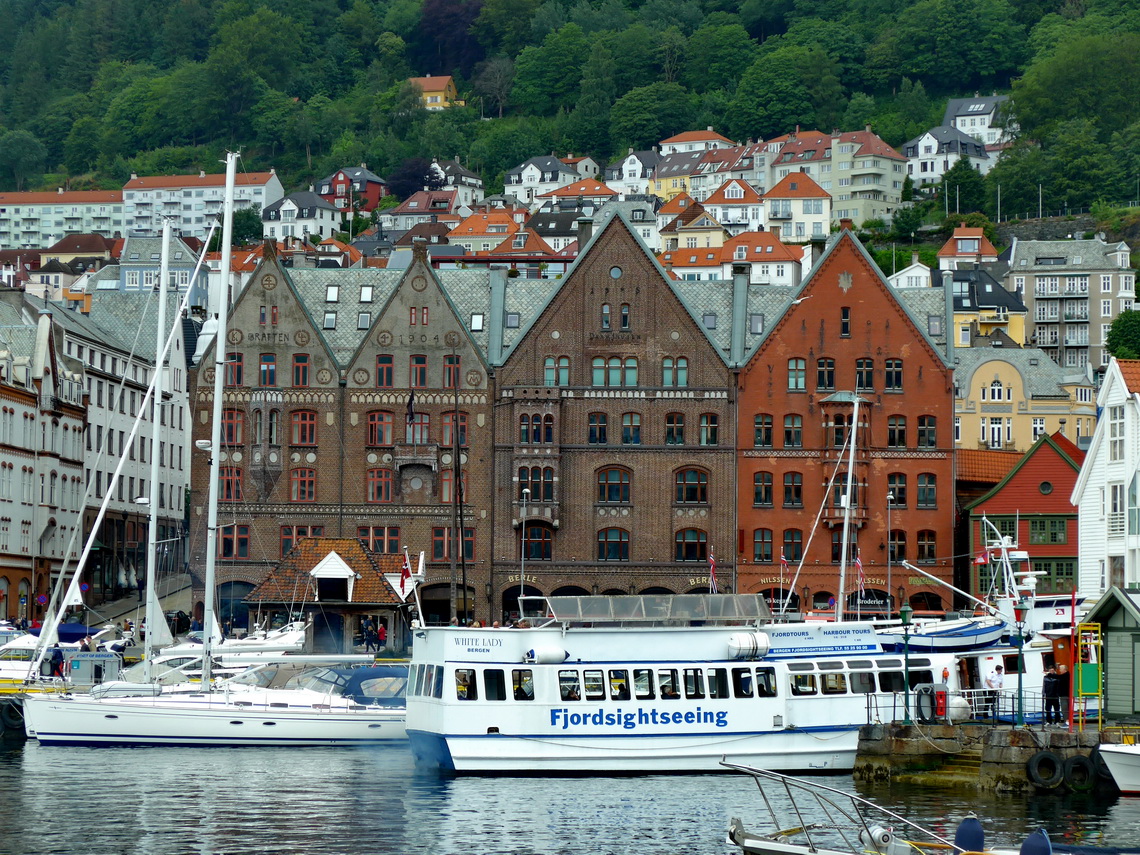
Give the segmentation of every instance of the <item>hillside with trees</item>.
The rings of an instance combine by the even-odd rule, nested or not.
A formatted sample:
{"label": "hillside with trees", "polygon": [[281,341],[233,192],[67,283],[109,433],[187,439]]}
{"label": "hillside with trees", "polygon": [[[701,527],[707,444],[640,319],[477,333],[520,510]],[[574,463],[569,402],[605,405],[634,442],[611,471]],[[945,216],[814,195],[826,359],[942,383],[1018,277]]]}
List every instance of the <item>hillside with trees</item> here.
{"label": "hillside with trees", "polygon": [[[224,149],[241,148],[247,170],[276,167],[287,188],[302,187],[344,165],[360,163],[387,177],[415,158],[458,157],[496,189],[505,170],[538,153],[589,153],[602,162],[685,129],[709,126],[737,140],[768,138],[801,127],[856,130],[867,124],[895,147],[941,121],[947,97],[1009,91],[1020,140],[984,180],[958,176],[955,195],[963,210],[995,211],[1000,183],[1002,212],[1036,212],[1040,190],[1048,209],[1137,198],[1140,193],[1140,105],[1127,84],[1140,62],[1140,0],[507,0],[174,0],[11,0],[8,49],[0,57],[0,189],[120,187],[130,175],[218,170]],[[428,113],[408,77],[453,74],[467,106]]]}

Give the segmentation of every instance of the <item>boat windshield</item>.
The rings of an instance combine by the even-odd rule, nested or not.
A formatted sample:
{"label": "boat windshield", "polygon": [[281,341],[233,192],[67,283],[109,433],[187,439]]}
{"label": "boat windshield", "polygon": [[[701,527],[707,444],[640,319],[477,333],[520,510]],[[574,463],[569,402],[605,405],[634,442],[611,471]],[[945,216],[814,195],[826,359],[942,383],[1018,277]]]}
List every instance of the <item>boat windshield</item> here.
{"label": "boat windshield", "polygon": [[567,624],[595,624],[630,623],[681,626],[712,625],[745,625],[771,621],[771,612],[761,594],[684,594],[679,595],[525,597],[521,599],[523,617],[536,626],[549,621]]}

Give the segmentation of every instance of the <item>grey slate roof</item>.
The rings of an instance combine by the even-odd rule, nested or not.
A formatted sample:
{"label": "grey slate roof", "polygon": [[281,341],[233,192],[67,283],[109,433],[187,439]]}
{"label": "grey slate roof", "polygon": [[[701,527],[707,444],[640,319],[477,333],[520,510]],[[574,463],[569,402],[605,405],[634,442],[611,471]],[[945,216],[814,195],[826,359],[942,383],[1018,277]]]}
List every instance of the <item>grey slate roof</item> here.
{"label": "grey slate roof", "polygon": [[313,217],[315,209],[323,209],[338,212],[336,207],[314,192],[308,191],[296,191],[266,207],[262,211],[262,219],[266,221],[279,219],[279,211],[286,202],[292,202],[299,210],[299,217],[303,219]]}
{"label": "grey slate roof", "polygon": [[680,176],[687,176],[696,172],[698,166],[705,156],[706,151],[691,151],[689,152],[678,152],[667,155],[659,161],[654,172],[654,176],[657,180]]}
{"label": "grey slate roof", "polygon": [[34,357],[37,333],[37,327],[34,319],[26,318],[20,310],[6,301],[0,301],[0,350],[8,350],[15,359],[25,358],[30,360]]}
{"label": "grey slate roof", "polygon": [[[955,348],[955,383],[961,389],[970,389],[982,383],[973,379],[976,371],[985,363],[998,359],[1013,366],[1021,375],[1026,393],[1033,399],[1068,398],[1068,394],[1062,386],[1073,379],[1040,348],[998,348],[986,347]],[[987,385],[990,378],[982,378]]]}
{"label": "grey slate roof", "polygon": [[529,159],[520,165],[505,172],[505,177],[520,176],[526,166],[533,164],[543,173],[562,173],[576,178],[580,177],[579,173],[555,156],[540,156]]}
{"label": "grey slate roof", "polygon": [[[161,257],[162,237],[141,237],[131,236],[126,239],[122,249],[119,261],[121,266],[138,266],[153,268],[159,265]],[[185,267],[193,268],[197,262],[197,256],[178,236],[172,236],[170,244],[170,254],[169,263],[172,268]]]}
{"label": "grey slate roof", "polygon": [[1073,269],[1089,271],[1120,270],[1119,266],[1109,258],[1109,253],[1130,252],[1128,244],[1124,242],[1109,244],[1097,238],[1073,240],[1015,240],[1010,249],[1010,272],[1015,274],[1026,273],[1058,273]]}
{"label": "grey slate roof", "polygon": [[1008,95],[1000,95],[982,96],[976,95],[972,97],[949,99],[943,120],[943,125],[951,125],[955,118],[963,116],[983,116],[989,114],[1009,99]]}
{"label": "grey slate roof", "polygon": [[641,164],[646,177],[652,174],[653,170],[662,159],[660,154],[655,150],[634,151],[619,157],[604,169],[606,182],[622,178],[622,168],[626,160],[631,156],[636,157]]}
{"label": "grey slate roof", "polygon": [[923,138],[928,134],[934,139],[937,144],[936,155],[963,155],[976,158],[989,159],[989,155],[984,145],[956,128],[946,125],[942,125],[930,129],[917,137],[905,143],[901,150],[907,158],[918,157],[923,154],[918,149]]}
{"label": "grey slate roof", "polygon": [[317,185],[330,184],[338,172],[342,172],[353,182],[360,181],[373,182],[381,184],[387,183],[384,179],[362,166],[348,167],[340,169],[324,178]]}
{"label": "grey slate roof", "polygon": [[984,269],[959,269],[953,271],[953,282],[958,283],[965,283],[965,294],[961,286],[955,286],[953,295],[955,311],[974,311],[980,309],[1003,309],[1012,313],[1026,313],[1027,308],[1017,295],[1009,291]]}

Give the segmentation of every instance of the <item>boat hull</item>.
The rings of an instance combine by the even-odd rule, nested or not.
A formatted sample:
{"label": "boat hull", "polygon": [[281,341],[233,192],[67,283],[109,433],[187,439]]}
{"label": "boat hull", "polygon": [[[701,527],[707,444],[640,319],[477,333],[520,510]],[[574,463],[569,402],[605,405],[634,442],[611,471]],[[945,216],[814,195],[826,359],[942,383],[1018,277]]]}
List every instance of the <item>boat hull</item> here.
{"label": "boat hull", "polygon": [[720,763],[723,759],[784,771],[815,772],[843,772],[853,769],[858,745],[858,728],[828,730],[645,736],[641,737],[574,737],[539,735],[445,735],[411,728],[407,737],[418,764],[458,774],[586,774],[605,773],[624,774],[727,771]]}
{"label": "boat hull", "polygon": [[181,698],[124,698],[84,699],[66,696],[25,698],[24,711],[27,736],[45,745],[174,745],[237,746],[256,745],[277,746],[300,745],[325,746],[406,743],[404,711],[380,708],[332,709],[305,709],[250,703],[242,705],[218,696],[192,695]]}
{"label": "boat hull", "polygon": [[1140,795],[1140,745],[1130,745],[1102,744],[1099,748],[1099,752],[1119,789],[1125,794]]}

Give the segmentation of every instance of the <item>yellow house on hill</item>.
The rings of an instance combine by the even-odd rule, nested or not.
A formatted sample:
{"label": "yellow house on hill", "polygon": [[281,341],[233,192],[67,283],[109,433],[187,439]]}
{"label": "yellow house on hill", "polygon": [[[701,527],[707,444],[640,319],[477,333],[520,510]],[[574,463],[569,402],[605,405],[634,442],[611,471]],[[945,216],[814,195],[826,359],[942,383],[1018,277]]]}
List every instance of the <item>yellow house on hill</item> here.
{"label": "yellow house on hill", "polygon": [[429,76],[423,77],[413,77],[408,80],[421,91],[424,108],[430,111],[438,111],[454,106],[465,106],[465,102],[458,99],[456,87],[452,76]]}

